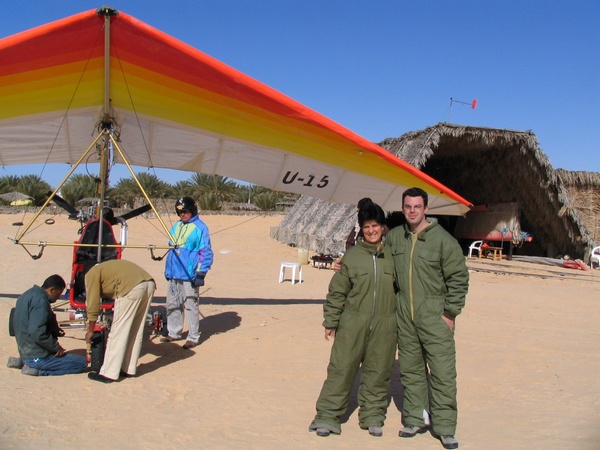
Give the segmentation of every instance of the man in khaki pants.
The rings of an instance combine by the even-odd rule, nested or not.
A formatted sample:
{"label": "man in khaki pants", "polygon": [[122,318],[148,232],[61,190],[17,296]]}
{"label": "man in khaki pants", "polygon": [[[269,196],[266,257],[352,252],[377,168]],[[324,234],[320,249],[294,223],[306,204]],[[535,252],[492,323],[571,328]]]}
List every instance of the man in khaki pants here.
{"label": "man in khaki pants", "polygon": [[90,372],[87,377],[96,381],[108,383],[118,380],[119,376],[135,376],[137,368],[137,364],[141,350],[144,326],[146,317],[155,289],[155,283],[152,277],[143,269],[130,261],[122,260],[110,260],[96,265],[89,270],[85,277],[85,282],[87,295],[86,304],[88,320],[88,330],[86,334],[86,342],[91,343],[95,326],[101,307],[101,298],[110,298],[115,299],[112,325],[109,333],[104,362],[99,372]]}

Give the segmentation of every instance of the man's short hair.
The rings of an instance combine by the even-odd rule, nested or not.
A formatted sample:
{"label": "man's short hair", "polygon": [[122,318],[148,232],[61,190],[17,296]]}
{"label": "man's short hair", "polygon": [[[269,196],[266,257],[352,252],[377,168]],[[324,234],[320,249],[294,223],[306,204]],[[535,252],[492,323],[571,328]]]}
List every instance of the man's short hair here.
{"label": "man's short hair", "polygon": [[404,201],[407,196],[412,197],[422,197],[424,202],[424,207],[428,206],[428,195],[423,189],[415,187],[407,189],[403,194],[402,197],[402,202],[404,206]]}
{"label": "man's short hair", "polygon": [[50,276],[44,281],[44,282],[42,286],[43,289],[55,288],[57,289],[64,290],[66,286],[66,282],[64,280],[60,275],[55,274]]}

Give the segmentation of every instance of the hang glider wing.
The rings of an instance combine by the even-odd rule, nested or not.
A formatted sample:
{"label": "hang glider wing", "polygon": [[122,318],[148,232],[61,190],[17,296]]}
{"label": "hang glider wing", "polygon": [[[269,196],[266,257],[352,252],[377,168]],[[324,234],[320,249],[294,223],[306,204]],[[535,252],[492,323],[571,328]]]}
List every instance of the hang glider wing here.
{"label": "hang glider wing", "polygon": [[[468,212],[469,202],[428,176],[374,144],[325,117],[244,74],[124,13],[111,17],[109,45],[105,44],[103,16],[92,10],[23,32],[0,40],[0,165],[47,163],[76,163],[106,119],[105,111],[108,103],[111,125],[128,162],[133,165],[222,175],[278,190],[304,194],[333,202],[354,204],[362,197],[371,197],[387,210],[400,210],[402,192],[408,187],[421,187],[430,194],[430,209],[439,214],[461,215]],[[107,72],[104,62],[107,57],[111,60]]]}

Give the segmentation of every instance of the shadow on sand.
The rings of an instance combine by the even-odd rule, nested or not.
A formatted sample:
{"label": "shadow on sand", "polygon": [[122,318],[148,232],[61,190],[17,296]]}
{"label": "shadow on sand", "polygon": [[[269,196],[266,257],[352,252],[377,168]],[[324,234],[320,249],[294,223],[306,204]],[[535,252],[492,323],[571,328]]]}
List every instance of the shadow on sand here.
{"label": "shadow on sand", "polygon": [[[307,305],[312,304],[321,305],[326,301],[323,299],[274,299],[252,298],[220,298],[200,296],[200,305],[220,305],[224,306],[241,305],[258,306],[281,305]],[[154,296],[152,303],[158,305],[166,305],[166,296]]]}
{"label": "shadow on sand", "polygon": [[[153,327],[146,327],[144,342],[142,348],[141,356],[148,354],[156,356],[153,361],[139,365],[137,375],[140,376],[152,372],[170,364],[183,360],[195,355],[194,351],[190,349],[183,349],[181,341],[176,342],[164,343],[160,342],[161,333],[157,333]],[[240,326],[241,322],[241,317],[235,312],[230,311],[204,317],[200,321],[200,328],[201,336],[199,344],[205,342],[213,336],[231,330]],[[165,307],[161,305],[152,305],[149,311],[150,317],[156,312],[165,315]],[[185,336],[181,340],[185,340]]]}
{"label": "shadow on sand", "polygon": [[[388,409],[395,407],[400,411],[402,411],[403,388],[400,382],[400,375],[398,362],[396,359],[393,369],[390,382],[390,388],[387,397]],[[361,373],[360,369],[359,369],[350,394],[348,408],[345,414],[340,417],[340,423],[342,424],[347,423],[350,417],[358,407],[358,391],[360,383]]]}

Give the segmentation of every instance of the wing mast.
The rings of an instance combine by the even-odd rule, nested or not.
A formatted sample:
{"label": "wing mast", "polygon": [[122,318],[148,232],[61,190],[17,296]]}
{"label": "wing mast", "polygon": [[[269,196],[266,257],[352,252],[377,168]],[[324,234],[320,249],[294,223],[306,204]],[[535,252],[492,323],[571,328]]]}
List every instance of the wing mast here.
{"label": "wing mast", "polygon": [[[111,57],[110,48],[111,17],[115,17],[119,14],[117,10],[108,6],[104,6],[97,9],[97,15],[103,15],[105,19],[105,33],[104,37],[105,41],[104,52],[104,90],[103,117],[100,128],[103,135],[103,144],[101,149],[100,182],[98,187],[99,201],[96,210],[96,218],[101,219],[108,184],[109,168],[109,160],[116,149],[128,169],[143,195],[155,214],[167,236],[173,241],[168,228],[141,184],[126,157],[120,148],[114,135],[114,120],[110,113],[111,106],[110,91],[110,67]],[[101,249],[102,245],[101,239],[104,221],[99,219],[98,261],[100,262]]]}
{"label": "wing mast", "polygon": [[98,188],[99,199],[96,208],[96,215],[99,225],[98,242],[97,261],[101,262],[101,255],[104,220],[102,220],[102,212],[104,205],[109,173],[109,163],[111,143],[111,135],[113,131],[114,125],[110,115],[110,47],[111,17],[119,16],[117,10],[107,6],[104,6],[97,9],[97,14],[104,16],[104,89],[103,116],[100,128],[103,135],[100,153],[100,168]]}

